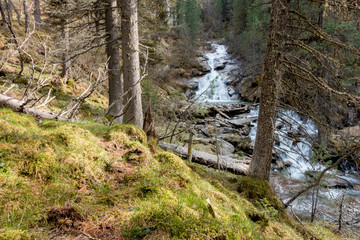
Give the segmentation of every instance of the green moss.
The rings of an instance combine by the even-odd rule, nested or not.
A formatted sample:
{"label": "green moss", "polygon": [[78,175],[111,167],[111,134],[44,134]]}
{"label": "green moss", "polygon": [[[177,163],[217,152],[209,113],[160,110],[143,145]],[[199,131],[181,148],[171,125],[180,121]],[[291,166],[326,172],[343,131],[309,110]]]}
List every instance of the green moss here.
{"label": "green moss", "polygon": [[284,209],[283,205],[276,197],[268,181],[261,180],[257,178],[253,177],[241,177],[238,183],[237,191],[243,196],[248,199],[249,199],[254,202],[259,201],[263,201],[264,198],[271,206],[278,210],[282,210]]}
{"label": "green moss", "polygon": [[1,120],[5,121],[12,125],[11,128],[15,128],[17,129],[21,128],[28,131],[31,130],[38,130],[38,127],[33,117],[29,115],[25,114],[14,113],[11,109],[4,108],[0,108],[0,116]]}
{"label": "green moss", "polygon": [[0,230],[0,239],[13,240],[22,240],[33,239],[29,233],[27,231],[19,229],[8,229],[10,228],[4,230]]}
{"label": "green moss", "polygon": [[264,214],[258,211],[249,211],[248,210],[247,215],[251,220],[252,221],[258,224],[263,228],[264,228],[269,225],[269,218]]}
{"label": "green moss", "polygon": [[18,77],[13,80],[14,83],[19,84],[24,84],[24,85],[28,84],[29,79],[27,77],[23,76],[19,77]]}
{"label": "green moss", "polygon": [[150,164],[152,160],[152,155],[148,148],[144,146],[140,143],[136,141],[131,141],[127,142],[126,146],[128,149],[127,153],[123,156],[124,160],[131,163],[139,164],[143,165],[148,164]]}
{"label": "green moss", "polygon": [[143,130],[136,126],[132,125],[120,124],[122,125],[116,125],[109,129],[107,133],[107,138],[110,139],[115,139],[119,141],[120,142],[126,142],[125,138],[124,133],[132,140],[137,140],[141,142],[142,143],[146,143],[147,141],[147,137]]}

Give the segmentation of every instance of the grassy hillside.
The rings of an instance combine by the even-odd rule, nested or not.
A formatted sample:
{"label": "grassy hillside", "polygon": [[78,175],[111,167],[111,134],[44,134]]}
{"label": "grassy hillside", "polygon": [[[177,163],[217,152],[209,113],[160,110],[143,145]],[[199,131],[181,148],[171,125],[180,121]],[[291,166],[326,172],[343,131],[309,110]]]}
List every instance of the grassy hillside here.
{"label": "grassy hillside", "polygon": [[[187,164],[174,154],[162,151],[155,146],[148,146],[145,134],[138,128],[127,125],[118,125],[110,127],[96,123],[72,123],[49,121],[37,122],[31,116],[15,113],[7,109],[0,109],[0,239],[218,239],[304,239],[303,228],[287,217],[280,205],[271,195],[266,184],[247,178],[219,172],[194,164]],[[305,227],[320,239],[336,239],[341,238],[322,227],[309,225]]]}

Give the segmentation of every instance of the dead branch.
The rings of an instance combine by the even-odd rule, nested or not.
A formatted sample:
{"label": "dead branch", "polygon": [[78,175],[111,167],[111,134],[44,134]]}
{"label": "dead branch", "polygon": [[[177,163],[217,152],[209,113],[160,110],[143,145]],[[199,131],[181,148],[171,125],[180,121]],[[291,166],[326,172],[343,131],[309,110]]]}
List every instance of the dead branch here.
{"label": "dead branch", "polygon": [[41,119],[52,119],[56,120],[67,121],[67,119],[58,116],[50,112],[46,111],[40,111],[33,108],[24,107],[24,101],[15,99],[4,95],[0,93],[0,107],[7,107],[11,109],[16,112],[20,112],[25,113],[32,115],[36,118]]}

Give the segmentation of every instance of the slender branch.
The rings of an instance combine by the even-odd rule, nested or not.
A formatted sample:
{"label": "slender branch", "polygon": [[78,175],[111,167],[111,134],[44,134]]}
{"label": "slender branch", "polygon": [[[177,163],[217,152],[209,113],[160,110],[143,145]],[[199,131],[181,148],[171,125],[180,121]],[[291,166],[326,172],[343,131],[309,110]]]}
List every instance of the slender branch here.
{"label": "slender branch", "polygon": [[312,184],[300,191],[284,204],[285,208],[286,208],[301,195],[314,187],[318,186],[320,183],[325,174],[330,170],[334,168],[340,164],[342,162],[348,158],[358,150],[360,149],[360,146],[358,146],[342,157],[338,159],[335,163],[325,168],[320,174],[316,181]]}

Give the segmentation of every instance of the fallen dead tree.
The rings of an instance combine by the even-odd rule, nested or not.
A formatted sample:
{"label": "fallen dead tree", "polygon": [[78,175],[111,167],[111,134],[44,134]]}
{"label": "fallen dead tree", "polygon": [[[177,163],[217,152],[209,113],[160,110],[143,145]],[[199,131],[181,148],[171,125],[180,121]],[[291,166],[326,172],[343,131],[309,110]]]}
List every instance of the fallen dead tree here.
{"label": "fallen dead tree", "polygon": [[[242,175],[247,175],[248,170],[249,166],[250,158],[246,157],[242,159],[234,159],[227,156],[221,155],[219,156],[220,160],[219,162],[216,155],[211,154],[204,152],[193,150],[192,153],[192,161],[213,168],[218,169],[218,166],[223,170],[231,172],[235,174]],[[162,142],[157,143],[160,147],[173,152],[181,156],[182,157],[186,158],[188,154],[188,148],[180,146],[176,144],[173,144]]]}
{"label": "fallen dead tree", "polygon": [[26,107],[26,103],[23,101],[12,98],[2,94],[0,94],[0,107],[6,107],[11,109],[16,112],[19,112],[29,114],[39,119],[51,119],[58,120],[67,121],[67,119],[62,117],[58,117],[57,115],[47,111],[41,111],[34,108]]}

